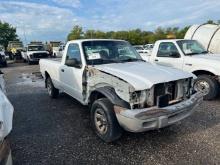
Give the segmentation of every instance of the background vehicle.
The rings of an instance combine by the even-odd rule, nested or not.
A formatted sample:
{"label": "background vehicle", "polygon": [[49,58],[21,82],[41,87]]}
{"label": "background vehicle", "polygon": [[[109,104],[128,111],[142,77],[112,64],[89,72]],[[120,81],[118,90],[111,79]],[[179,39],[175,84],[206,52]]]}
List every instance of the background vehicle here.
{"label": "background vehicle", "polygon": [[144,44],[144,49],[147,50],[152,50],[154,46],[154,44],[146,44],[145,46]]}
{"label": "background vehicle", "polygon": [[133,46],[140,55],[144,60],[148,60],[150,54],[148,53],[151,51],[144,49],[144,46],[140,45],[135,45]]}
{"label": "background vehicle", "polygon": [[211,53],[215,53],[220,54],[220,25],[207,24],[203,24],[201,25],[194,25],[190,27],[185,35],[185,39],[197,40],[200,44],[202,44],[206,51],[210,52]]}
{"label": "background vehicle", "polygon": [[9,41],[6,54],[8,54],[11,61],[13,59],[18,60],[22,59],[21,52],[23,49],[23,43],[20,41]]}
{"label": "background vehicle", "polygon": [[1,110],[0,117],[0,164],[7,164],[11,165],[12,164],[11,151],[7,136],[11,131],[12,129],[12,125],[13,113],[14,109],[10,102],[6,96],[5,83],[3,78],[3,74],[0,69],[0,112]]}
{"label": "background vehicle", "polygon": [[56,57],[62,57],[63,53],[64,53],[65,45],[63,44],[59,46],[59,51],[57,53]]}
{"label": "background vehicle", "polygon": [[151,55],[148,62],[154,63],[165,66],[176,68],[193,73],[198,77],[194,85],[195,89],[204,93],[204,99],[209,100],[213,99],[219,94],[220,71],[220,54],[209,54],[206,50],[201,44],[194,40],[172,39],[173,40],[161,40],[156,42]]}
{"label": "background vehicle", "polygon": [[0,46],[0,65],[5,66],[3,67],[7,67],[7,62],[4,48],[2,47],[4,46]]}
{"label": "background vehicle", "polygon": [[28,44],[27,49],[23,51],[22,52],[22,57],[24,60],[25,61],[29,62],[27,63],[30,64],[34,62],[39,62],[39,59],[44,58],[48,58],[49,54],[49,52],[45,51],[43,44]]}
{"label": "background vehicle", "polygon": [[149,130],[161,128],[181,120],[187,117],[193,112],[193,108],[199,104],[202,99],[201,95],[192,90],[193,74],[170,68],[154,65],[144,62],[140,56],[128,42],[120,40],[89,39],[91,40],[76,40],[68,42],[65,48],[62,59],[40,59],[40,71],[45,80],[45,84],[49,94],[52,98],[56,98],[61,90],[76,99],[84,105],[90,105],[91,119],[95,131],[100,138],[107,142],[113,141],[120,137],[122,133],[122,129],[133,132],[141,132]]}
{"label": "background vehicle", "polygon": [[61,41],[51,41],[49,42],[50,48],[50,50],[53,57],[56,57],[58,55],[59,51],[59,47],[61,43]]}

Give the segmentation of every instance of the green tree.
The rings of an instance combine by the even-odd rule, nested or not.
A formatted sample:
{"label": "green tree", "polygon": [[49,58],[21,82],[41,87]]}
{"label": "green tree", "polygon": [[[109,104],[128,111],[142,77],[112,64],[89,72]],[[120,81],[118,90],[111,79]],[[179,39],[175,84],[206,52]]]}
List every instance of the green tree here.
{"label": "green tree", "polygon": [[213,20],[209,20],[205,23],[208,24],[212,24],[216,25],[216,24]]}
{"label": "green tree", "polygon": [[16,32],[16,28],[13,27],[8,23],[0,21],[0,45],[3,45],[5,48],[5,50],[8,45],[8,42],[11,41],[18,40]]}
{"label": "green tree", "polygon": [[83,34],[84,34],[82,29],[83,28],[78,25],[76,25],[76,27],[75,25],[69,34],[68,33],[67,39],[68,41],[72,40],[81,39],[83,38]]}

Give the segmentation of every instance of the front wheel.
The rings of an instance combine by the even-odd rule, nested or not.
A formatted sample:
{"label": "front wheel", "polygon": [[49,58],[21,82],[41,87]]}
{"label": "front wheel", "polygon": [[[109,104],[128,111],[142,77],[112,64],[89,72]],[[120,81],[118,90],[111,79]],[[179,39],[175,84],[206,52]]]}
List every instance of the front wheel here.
{"label": "front wheel", "polygon": [[59,94],[59,90],[56,88],[54,86],[50,77],[49,76],[46,80],[46,85],[48,93],[51,98],[57,98]]}
{"label": "front wheel", "polygon": [[7,67],[8,65],[7,66],[7,61],[6,61],[3,63],[3,67]]}
{"label": "front wheel", "polygon": [[32,63],[28,57],[27,60],[27,61],[30,66]]}
{"label": "front wheel", "polygon": [[195,82],[194,87],[195,90],[200,92],[203,93],[204,97],[204,100],[213,100],[218,94],[219,89],[217,80],[216,80],[212,77],[208,75],[199,75]]}
{"label": "front wheel", "polygon": [[119,124],[116,117],[114,112],[113,105],[107,98],[102,98],[97,100],[92,104],[91,111],[91,117],[92,125],[96,133],[103,141],[107,142],[111,142],[119,138],[122,134],[122,129]]}

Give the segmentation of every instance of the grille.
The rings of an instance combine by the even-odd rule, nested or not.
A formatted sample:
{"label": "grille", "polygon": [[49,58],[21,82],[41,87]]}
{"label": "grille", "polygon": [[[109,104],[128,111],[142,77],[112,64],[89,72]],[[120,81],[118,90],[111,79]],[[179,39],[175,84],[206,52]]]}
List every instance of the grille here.
{"label": "grille", "polygon": [[177,83],[175,82],[170,82],[166,83],[156,84],[154,88],[154,105],[159,105],[161,101],[162,102],[164,102],[161,104],[168,105],[169,103],[169,102],[176,99],[177,87]]}
{"label": "grille", "polygon": [[36,58],[47,58],[48,56],[48,54],[46,53],[33,53],[33,57]]}

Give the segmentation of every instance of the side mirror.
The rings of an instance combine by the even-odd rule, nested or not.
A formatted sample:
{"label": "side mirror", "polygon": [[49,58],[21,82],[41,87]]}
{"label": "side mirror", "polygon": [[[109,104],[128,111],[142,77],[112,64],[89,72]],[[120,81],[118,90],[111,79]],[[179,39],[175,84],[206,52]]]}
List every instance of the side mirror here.
{"label": "side mirror", "polygon": [[175,58],[179,58],[180,56],[181,55],[177,52],[170,52],[169,55],[170,57]]}
{"label": "side mirror", "polygon": [[81,68],[81,61],[80,63],[77,59],[73,58],[74,59],[67,59],[65,64],[68,66],[72,67]]}

